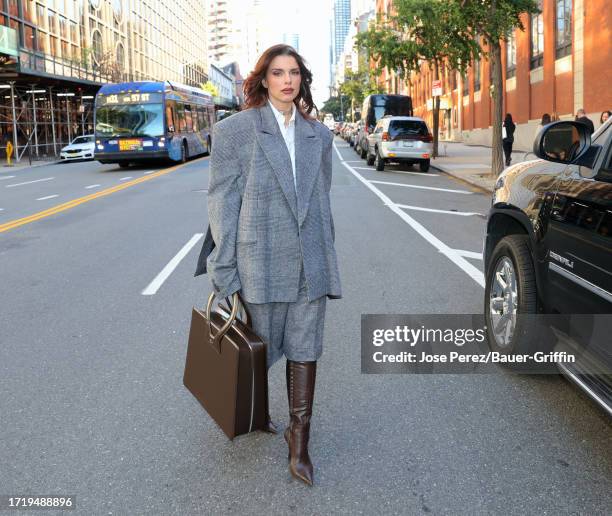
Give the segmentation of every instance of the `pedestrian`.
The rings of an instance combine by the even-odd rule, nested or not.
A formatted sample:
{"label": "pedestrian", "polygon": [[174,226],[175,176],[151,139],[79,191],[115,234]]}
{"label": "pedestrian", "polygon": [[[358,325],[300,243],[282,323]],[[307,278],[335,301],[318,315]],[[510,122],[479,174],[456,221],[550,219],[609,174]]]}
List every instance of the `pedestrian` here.
{"label": "pedestrian", "polygon": [[582,109],[578,109],[576,115],[575,120],[582,123],[587,126],[589,130],[589,134],[592,134],[594,131],[594,125],[592,121],[586,116],[586,114],[585,110],[581,108]]}
{"label": "pedestrian", "polygon": [[505,163],[508,167],[511,163],[511,158],[512,148],[514,140],[515,125],[513,122],[511,114],[507,113],[504,119],[503,126],[505,133],[502,140],[503,148],[505,156]]}
{"label": "pedestrian", "polygon": [[600,118],[600,124],[602,125],[609,119],[612,114],[612,112],[608,110],[606,110],[602,112]]}
{"label": "pedestrian", "polygon": [[551,123],[552,122],[551,115],[547,113],[545,113],[542,115],[541,122],[540,126],[544,126]]}
{"label": "pedestrian", "polygon": [[[290,45],[278,44],[265,50],[243,85],[246,109],[215,124],[213,131],[208,198],[209,223],[215,246],[208,258],[207,268],[218,299],[238,293],[250,316],[253,329],[267,344],[267,368],[284,356],[290,422],[284,433],[289,448],[289,467],[291,474],[309,485],[313,485],[313,467],[308,451],[317,362],[322,353],[326,298],[337,299],[342,297],[335,245],[335,233],[330,204],[330,193],[332,174],[332,132],[309,113],[315,108],[311,93],[312,74],[299,54]],[[268,432],[278,433],[268,413]],[[198,271],[206,265],[198,263]]]}

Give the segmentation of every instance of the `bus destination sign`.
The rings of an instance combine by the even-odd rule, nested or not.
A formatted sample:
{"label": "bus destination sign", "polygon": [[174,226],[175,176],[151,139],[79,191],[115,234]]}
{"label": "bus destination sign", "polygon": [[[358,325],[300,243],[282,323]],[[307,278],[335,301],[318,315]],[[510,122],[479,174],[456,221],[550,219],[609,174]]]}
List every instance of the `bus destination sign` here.
{"label": "bus destination sign", "polygon": [[97,101],[98,105],[122,105],[129,104],[152,103],[157,103],[161,102],[161,94],[157,93],[141,93],[138,92],[134,93],[128,93],[112,94],[104,96],[99,94]]}

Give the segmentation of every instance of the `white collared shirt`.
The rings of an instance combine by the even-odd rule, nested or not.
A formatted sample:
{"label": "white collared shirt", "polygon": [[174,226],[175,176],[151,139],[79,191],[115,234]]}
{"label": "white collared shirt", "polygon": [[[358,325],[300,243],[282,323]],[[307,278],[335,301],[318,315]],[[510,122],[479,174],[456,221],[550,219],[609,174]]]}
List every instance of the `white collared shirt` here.
{"label": "white collared shirt", "polygon": [[281,112],[268,100],[268,102],[274,114],[287,147],[291,159],[294,184],[297,192],[297,186],[295,162],[295,126],[296,106],[292,102],[292,114],[287,127],[285,127],[285,115]]}

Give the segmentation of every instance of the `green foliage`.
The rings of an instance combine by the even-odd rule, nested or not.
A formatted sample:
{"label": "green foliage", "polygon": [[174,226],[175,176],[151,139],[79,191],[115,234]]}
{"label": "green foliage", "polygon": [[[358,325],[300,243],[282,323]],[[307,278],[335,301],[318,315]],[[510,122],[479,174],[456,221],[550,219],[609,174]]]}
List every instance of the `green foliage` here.
{"label": "green foliage", "polygon": [[373,75],[368,69],[364,71],[358,72],[347,71],[345,75],[345,81],[340,86],[340,92],[353,100],[356,105],[360,106],[367,95],[380,92]]}
{"label": "green foliage", "polygon": [[333,96],[328,99],[324,104],[321,110],[321,114],[328,113],[333,114],[335,120],[347,120],[347,115],[350,109],[350,99],[346,95],[342,95],[342,107],[341,105],[339,96]]}
{"label": "green foliage", "polygon": [[206,83],[200,85],[202,90],[203,90],[209,93],[213,96],[219,96],[219,92],[217,86],[212,83],[211,81],[207,81]]}
{"label": "green foliage", "polygon": [[535,14],[540,12],[537,0],[461,0],[461,7],[462,10],[476,32],[484,37],[488,44],[497,44],[501,40],[506,40],[513,29],[525,30],[519,17],[523,13]]}
{"label": "green foliage", "polygon": [[481,50],[474,38],[474,32],[458,0],[395,0],[394,5],[397,14],[388,18],[379,17],[369,30],[356,36],[356,46],[360,49],[365,49],[381,68],[394,71],[404,79],[408,78],[411,72],[418,72],[423,61],[439,66],[444,63],[452,69],[465,69],[472,56],[479,54]]}

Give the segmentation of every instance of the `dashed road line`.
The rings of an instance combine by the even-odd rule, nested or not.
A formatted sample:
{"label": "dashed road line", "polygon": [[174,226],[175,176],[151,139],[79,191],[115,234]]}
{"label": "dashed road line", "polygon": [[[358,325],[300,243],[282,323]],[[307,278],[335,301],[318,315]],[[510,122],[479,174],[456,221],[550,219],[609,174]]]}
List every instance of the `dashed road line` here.
{"label": "dashed road line", "polygon": [[123,181],[128,180],[134,178],[131,176],[125,176],[127,177],[120,178],[119,181]]}
{"label": "dashed road line", "polygon": [[58,193],[53,195],[51,195],[35,199],[38,201],[47,200],[53,198],[59,197]]}
{"label": "dashed road line", "polygon": [[154,295],[179,264],[181,261],[188,253],[195,244],[201,239],[204,234],[202,233],[196,233],[168,263],[160,272],[142,292],[142,295]]}
{"label": "dashed road line", "polygon": [[[436,173],[422,172],[418,172],[399,170],[385,170],[385,172],[391,172],[404,174],[413,175],[421,177],[437,177],[440,175]],[[352,167],[359,170],[366,170],[375,171],[375,169],[370,167]]]}
{"label": "dashed road line", "polygon": [[46,178],[35,180],[19,183],[14,184],[6,185],[6,188],[9,188],[29,184],[46,181],[52,180],[55,178],[53,177],[48,177],[50,178]]}
{"label": "dashed road line", "polygon": [[449,210],[445,210],[428,208],[415,206],[410,205],[396,204],[398,207],[411,210],[428,212],[446,214],[450,215],[465,216],[483,216],[482,214],[475,212],[465,212]]}
{"label": "dashed road line", "polygon": [[414,185],[401,183],[389,182],[377,180],[366,180],[372,183],[381,184],[411,188],[445,192],[462,194],[471,195],[473,194],[473,192],[462,190],[450,189],[435,187],[431,187],[419,185]]}
{"label": "dashed road line", "polygon": [[0,177],[0,180],[5,180],[14,178],[17,176],[11,175],[9,176],[4,176]]}
{"label": "dashed road line", "polygon": [[100,187],[102,185],[98,184],[93,184],[95,185],[89,185],[84,188],[87,189],[91,189],[96,187]]}
{"label": "dashed road line", "polygon": [[456,252],[460,255],[466,258],[476,259],[479,260],[483,260],[483,256],[481,252],[475,252],[455,249]]}

